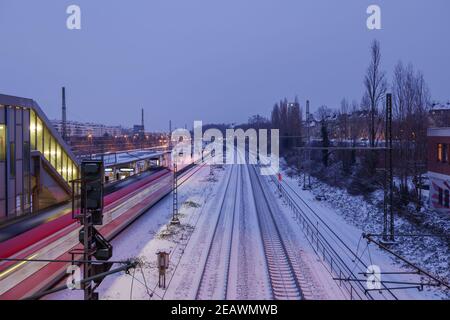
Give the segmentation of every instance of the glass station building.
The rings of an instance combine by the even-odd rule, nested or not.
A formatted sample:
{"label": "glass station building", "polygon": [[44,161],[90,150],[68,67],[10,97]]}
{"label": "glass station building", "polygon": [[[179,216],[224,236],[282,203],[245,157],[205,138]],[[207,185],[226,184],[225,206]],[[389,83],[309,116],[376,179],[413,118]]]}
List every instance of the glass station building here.
{"label": "glass station building", "polygon": [[74,155],[35,101],[29,99],[4,95],[0,94],[0,223],[10,219],[34,213],[70,199],[71,195],[71,186],[70,181],[78,177],[79,165]]}

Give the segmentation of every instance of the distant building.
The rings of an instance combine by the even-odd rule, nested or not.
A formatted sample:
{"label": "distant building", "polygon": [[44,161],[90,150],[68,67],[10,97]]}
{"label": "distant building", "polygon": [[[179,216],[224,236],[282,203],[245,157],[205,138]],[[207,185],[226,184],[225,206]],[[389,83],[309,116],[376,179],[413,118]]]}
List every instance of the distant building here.
{"label": "distant building", "polygon": [[[91,123],[85,123],[74,121],[67,121],[66,128],[66,132],[68,137],[84,137],[88,136],[97,137],[101,137],[106,135],[113,136],[118,136],[124,134],[125,129],[120,126],[110,126],[101,124]],[[63,124],[61,120],[52,120],[51,122],[58,132],[62,134]]]}
{"label": "distant building", "polygon": [[303,137],[307,137],[307,132],[309,129],[309,134],[311,138],[312,139],[316,139],[320,138],[320,122],[315,119],[313,114],[309,114],[309,121],[304,120],[303,122],[302,120],[302,131],[303,129],[302,135]]}
{"label": "distant building", "polygon": [[430,187],[429,202],[430,206],[436,210],[450,213],[450,128],[430,128],[428,131],[428,176],[430,180]]}
{"label": "distant building", "polygon": [[133,135],[139,136],[140,137],[144,137],[145,135],[145,127],[142,125],[134,125],[133,128]]}
{"label": "distant building", "polygon": [[450,127],[450,101],[444,104],[442,103],[433,103],[433,104],[430,111],[430,125],[433,127]]}

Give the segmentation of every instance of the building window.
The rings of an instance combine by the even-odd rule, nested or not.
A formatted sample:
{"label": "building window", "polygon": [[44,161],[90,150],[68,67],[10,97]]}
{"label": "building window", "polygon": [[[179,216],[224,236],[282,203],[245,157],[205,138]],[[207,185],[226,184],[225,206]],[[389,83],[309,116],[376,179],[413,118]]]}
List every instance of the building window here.
{"label": "building window", "polygon": [[37,122],[36,129],[36,150],[37,150],[43,154],[44,153],[43,144],[43,126],[42,122],[38,116],[36,120],[36,124]]}
{"label": "building window", "polygon": [[13,178],[15,177],[16,173],[16,165],[15,148],[15,144],[16,143],[12,142],[10,144],[10,177]]}
{"label": "building window", "polygon": [[447,144],[443,144],[442,153],[442,160],[443,158],[442,162],[448,162],[448,146]]}
{"label": "building window", "polygon": [[438,201],[439,205],[441,205],[442,207],[443,203],[443,190],[444,189],[440,188],[438,190]]}
{"label": "building window", "polygon": [[67,159],[67,155],[63,150],[62,155],[62,169],[63,177],[67,182],[68,178],[68,172]]}
{"label": "building window", "polygon": [[76,165],[73,165],[73,178],[74,180],[78,179],[78,173]]}
{"label": "building window", "polygon": [[46,160],[50,162],[50,145],[51,147],[50,138],[50,134],[47,128],[45,127],[43,128],[44,134],[43,133],[44,141],[44,150],[43,154]]}
{"label": "building window", "polygon": [[450,194],[449,190],[445,190],[444,206],[447,208],[449,208],[450,206]]}
{"label": "building window", "polygon": [[34,111],[32,110],[30,110],[30,137],[31,147],[33,150],[37,150],[36,143],[36,136],[37,128],[36,119],[36,115]]}
{"label": "building window", "polygon": [[6,126],[4,125],[0,125],[0,161],[5,161],[6,159]]}
{"label": "building window", "polygon": [[24,167],[24,171],[25,173],[29,173],[30,169],[30,165],[29,164],[31,160],[31,156],[30,143],[25,141],[23,144],[23,151]]}
{"label": "building window", "polygon": [[448,162],[448,145],[446,144],[441,144],[441,143],[437,145],[437,158],[438,162]]}
{"label": "building window", "polygon": [[59,174],[62,176],[62,158],[61,147],[58,143],[57,145],[56,154],[57,162],[57,166],[56,168]]}

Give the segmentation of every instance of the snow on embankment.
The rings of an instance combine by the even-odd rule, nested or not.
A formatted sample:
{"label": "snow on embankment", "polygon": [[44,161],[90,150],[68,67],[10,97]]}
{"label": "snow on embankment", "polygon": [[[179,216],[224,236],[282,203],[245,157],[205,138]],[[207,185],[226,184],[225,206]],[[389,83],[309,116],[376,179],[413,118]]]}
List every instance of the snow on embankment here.
{"label": "snow on embankment", "polygon": [[[382,230],[383,211],[377,202],[382,201],[382,194],[375,192],[368,201],[362,196],[352,196],[345,190],[331,186],[311,177],[312,191],[303,191],[298,182],[298,177],[288,177],[289,169],[284,171],[284,180],[307,198],[309,193],[310,201],[323,208],[321,214],[331,221],[336,223],[337,228],[356,250],[358,238],[362,233],[380,234]],[[391,248],[397,253],[426,270],[448,281],[450,280],[450,268],[448,259],[450,255],[448,239],[440,237],[398,237],[396,242]],[[395,234],[419,234],[430,233],[425,226],[420,227],[401,217],[395,216]],[[435,219],[436,213],[426,211],[420,214],[428,214],[427,218],[421,219],[430,225],[441,222],[440,227],[448,232],[448,223],[450,219],[439,220]],[[359,235],[344,235],[347,230],[353,230],[353,234],[358,231]],[[316,196],[324,196],[326,200],[320,202],[315,199]],[[400,263],[393,256],[385,254],[393,261]],[[438,219],[443,219],[441,215]]]}

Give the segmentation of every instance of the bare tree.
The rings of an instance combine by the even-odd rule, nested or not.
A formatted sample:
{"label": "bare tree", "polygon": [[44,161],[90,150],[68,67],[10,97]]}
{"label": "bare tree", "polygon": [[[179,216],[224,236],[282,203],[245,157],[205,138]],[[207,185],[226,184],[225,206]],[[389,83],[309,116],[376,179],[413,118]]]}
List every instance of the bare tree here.
{"label": "bare tree", "polygon": [[[430,94],[422,73],[415,71],[413,66],[410,64],[405,67],[401,61],[395,67],[392,91],[393,89],[393,111],[394,121],[393,125],[394,135],[396,142],[394,146],[395,150],[396,162],[400,164],[396,169],[400,182],[400,192],[402,196],[403,203],[406,204],[410,201],[409,178],[418,183],[421,179],[421,174],[425,171],[426,156],[426,135],[428,114],[430,106]],[[416,187],[414,190],[414,199],[419,209],[421,194],[420,189]]]}
{"label": "bare tree", "polygon": [[275,104],[272,111],[271,116],[271,121],[274,129],[279,129],[281,124],[280,121],[280,109],[278,104]]}
{"label": "bare tree", "polygon": [[348,100],[344,97],[341,101],[341,107],[339,117],[339,135],[340,139],[346,142],[348,138],[349,135],[348,130],[348,122],[349,110],[350,108]]}
{"label": "bare tree", "polygon": [[370,136],[369,138],[371,147],[375,147],[375,143],[377,131],[376,126],[376,117],[378,113],[378,108],[379,104],[383,101],[385,93],[387,88],[387,84],[385,76],[385,72],[381,70],[381,58],[380,43],[376,40],[374,40],[371,47],[371,61],[369,66],[367,70],[364,82],[366,91],[365,95],[370,103]]}

